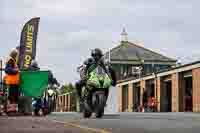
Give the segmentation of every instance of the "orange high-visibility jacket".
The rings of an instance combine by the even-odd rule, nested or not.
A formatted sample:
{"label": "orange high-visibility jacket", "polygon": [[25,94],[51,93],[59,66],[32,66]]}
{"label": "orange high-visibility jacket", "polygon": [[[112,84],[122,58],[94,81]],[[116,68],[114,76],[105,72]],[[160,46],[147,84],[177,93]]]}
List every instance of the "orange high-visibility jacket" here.
{"label": "orange high-visibility jacket", "polygon": [[6,84],[9,85],[18,85],[19,83],[19,70],[16,64],[14,70],[15,68],[18,72],[18,73],[14,75],[6,74],[4,78]]}

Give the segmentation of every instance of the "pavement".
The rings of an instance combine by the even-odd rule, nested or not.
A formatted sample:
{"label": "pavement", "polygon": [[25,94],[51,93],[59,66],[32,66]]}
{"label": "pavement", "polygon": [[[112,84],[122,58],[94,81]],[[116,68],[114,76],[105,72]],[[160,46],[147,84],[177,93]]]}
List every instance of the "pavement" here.
{"label": "pavement", "polygon": [[106,114],[102,119],[97,119],[93,117],[89,119],[83,119],[81,113],[68,112],[66,113],[52,113],[51,115],[44,117],[29,117],[31,116],[23,117],[8,117],[4,116],[0,117],[0,133],[48,133],[106,133],[171,133],[200,133],[200,113],[133,113]]}

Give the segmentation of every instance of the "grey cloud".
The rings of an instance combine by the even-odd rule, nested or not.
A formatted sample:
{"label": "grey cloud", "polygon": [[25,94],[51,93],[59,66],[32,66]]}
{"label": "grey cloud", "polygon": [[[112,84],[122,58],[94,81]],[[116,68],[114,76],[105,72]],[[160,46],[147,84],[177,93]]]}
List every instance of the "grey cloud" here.
{"label": "grey cloud", "polygon": [[200,33],[199,28],[200,24],[199,13],[198,15],[200,2],[196,0],[170,0],[166,1],[156,0],[108,0],[110,1],[104,0],[99,1],[95,0],[91,1],[87,0],[79,0],[69,1],[61,0],[57,1],[51,0],[14,0],[0,0],[0,10],[3,10],[0,14],[0,35],[4,37],[1,40],[0,56],[6,56],[10,49],[18,44],[19,44],[20,33],[24,23],[34,16],[41,16],[41,19],[37,46],[38,50],[38,54],[37,57],[42,68],[53,69],[55,74],[60,81],[73,81],[78,78],[75,67],[81,63],[85,58],[89,56],[90,49],[96,47],[100,47],[106,50],[111,47],[116,46],[120,38],[120,33],[124,25],[129,33],[129,39],[133,41],[138,40],[142,41],[144,46],[151,49],[171,57],[181,57],[186,62],[198,59],[199,55],[198,52],[200,40],[198,36]]}

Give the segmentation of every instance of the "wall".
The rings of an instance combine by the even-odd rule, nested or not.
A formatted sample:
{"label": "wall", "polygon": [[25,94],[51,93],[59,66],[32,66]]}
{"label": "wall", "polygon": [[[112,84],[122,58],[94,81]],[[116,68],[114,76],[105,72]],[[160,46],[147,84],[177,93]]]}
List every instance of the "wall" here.
{"label": "wall", "polygon": [[120,85],[118,86],[117,87],[118,95],[116,96],[120,97],[118,99],[118,111],[121,112],[122,112],[122,86]]}
{"label": "wall", "polygon": [[130,83],[128,85],[128,94],[129,92],[128,98],[128,102],[129,100],[128,105],[128,111],[131,112],[133,111],[133,85],[134,84]]}
{"label": "wall", "polygon": [[179,110],[178,111],[179,105],[178,107],[179,103],[178,105],[179,101],[179,98],[178,100],[179,96],[178,94],[179,86],[179,74],[178,73],[174,73],[173,75],[172,73],[172,112],[178,112]]}
{"label": "wall", "polygon": [[193,82],[193,112],[200,112],[200,68],[196,68],[198,69],[194,69],[192,70]]}
{"label": "wall", "polygon": [[158,100],[157,107],[157,111],[160,112],[161,108],[160,102],[161,104],[161,97],[160,99],[161,93],[161,78],[159,77],[156,78],[157,82],[156,84],[157,86],[156,91],[157,89],[156,93],[157,91],[157,102]]}
{"label": "wall", "polygon": [[140,83],[140,93],[141,91],[140,96],[140,104],[143,105],[143,94],[146,89],[145,80],[141,80]]}
{"label": "wall", "polygon": [[179,76],[178,80],[179,80],[177,93],[177,97],[179,102],[178,103],[178,107],[177,111],[180,112],[184,112],[185,102],[184,96],[185,94],[185,84],[184,77],[184,73],[179,73],[179,75],[177,76]]}
{"label": "wall", "polygon": [[107,101],[107,105],[105,109],[105,114],[113,114],[118,112],[118,107],[119,109],[118,105],[118,101],[119,97],[118,98],[118,93],[117,89],[119,88],[116,87],[111,87],[109,90],[109,95]]}

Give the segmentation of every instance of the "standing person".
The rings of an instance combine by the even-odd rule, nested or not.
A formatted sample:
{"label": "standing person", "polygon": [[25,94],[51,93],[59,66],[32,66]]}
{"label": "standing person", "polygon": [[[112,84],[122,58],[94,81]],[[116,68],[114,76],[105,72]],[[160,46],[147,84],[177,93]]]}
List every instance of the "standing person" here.
{"label": "standing person", "polygon": [[31,64],[29,68],[30,71],[39,71],[40,69],[40,68],[36,60],[32,60]]}
{"label": "standing person", "polygon": [[8,89],[9,95],[8,99],[11,104],[16,104],[18,100],[19,92],[19,69],[16,62],[16,59],[18,55],[18,51],[15,49],[13,50],[12,50],[10,54],[7,63],[6,61],[5,72],[6,74],[4,80],[5,78],[5,82]]}
{"label": "standing person", "polygon": [[[31,71],[39,71],[40,69],[40,68],[37,61],[36,60],[32,60],[31,65],[30,65],[28,70]],[[43,101],[43,99],[41,98],[34,98],[33,101],[35,101],[35,106],[33,107],[40,109],[42,109]],[[30,107],[26,109],[30,110],[28,112],[32,111],[32,110]],[[39,113],[34,111],[36,114],[34,115],[39,115],[36,113]]]}
{"label": "standing person", "polygon": [[[48,101],[46,101],[45,102],[49,107],[49,113],[53,111],[54,110],[55,110],[56,105],[56,101],[57,97],[56,94],[57,96],[56,91],[57,87],[61,86],[60,85],[56,78],[54,76],[52,71],[49,71],[48,84],[49,85],[47,93]],[[44,99],[46,100],[46,98]]]}
{"label": "standing person", "polygon": [[[20,98],[19,107],[19,112],[24,114],[25,115],[31,115],[33,111],[32,104],[32,97],[27,96],[23,96]],[[36,60],[32,60],[32,61],[28,69],[28,71],[39,71],[40,69]]]}
{"label": "standing person", "polygon": [[145,113],[147,111],[148,101],[148,96],[147,91],[144,87],[143,90],[144,90],[143,95],[143,100],[142,104],[143,102],[143,106]]}
{"label": "standing person", "polygon": [[52,72],[53,71],[49,71],[48,82],[48,84],[52,86],[55,85],[60,86],[59,82],[57,80],[54,76]]}

